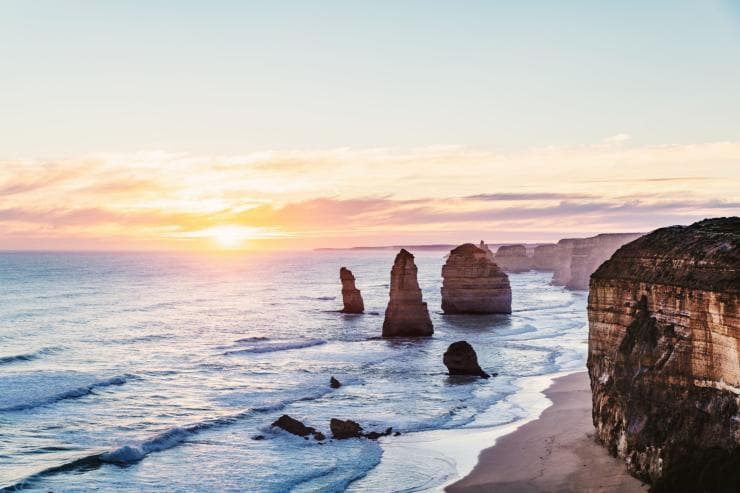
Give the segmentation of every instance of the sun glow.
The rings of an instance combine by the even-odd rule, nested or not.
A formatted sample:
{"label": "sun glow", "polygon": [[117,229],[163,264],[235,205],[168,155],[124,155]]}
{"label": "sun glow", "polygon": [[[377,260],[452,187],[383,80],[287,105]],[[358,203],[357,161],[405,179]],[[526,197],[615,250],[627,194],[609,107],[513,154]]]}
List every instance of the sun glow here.
{"label": "sun glow", "polygon": [[203,231],[203,236],[210,238],[218,246],[225,249],[233,249],[241,247],[244,243],[252,237],[254,229],[237,226],[218,226]]}

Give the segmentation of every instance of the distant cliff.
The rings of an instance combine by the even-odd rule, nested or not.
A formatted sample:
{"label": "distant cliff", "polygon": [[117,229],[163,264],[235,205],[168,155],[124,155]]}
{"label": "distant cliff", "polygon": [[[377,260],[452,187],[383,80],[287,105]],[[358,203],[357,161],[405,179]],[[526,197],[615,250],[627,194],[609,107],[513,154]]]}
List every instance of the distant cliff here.
{"label": "distant cliff", "polygon": [[610,234],[600,234],[594,237],[573,239],[564,239],[559,241],[556,247],[554,273],[552,283],[556,285],[563,285],[570,289],[579,290],[588,289],[590,275],[621,246],[641,236],[643,233],[612,233]]}
{"label": "distant cliff", "polygon": [[598,438],[614,455],[622,457],[635,475],[653,484],[654,491],[740,491],[740,392],[740,252],[740,217],[700,221],[690,226],[662,228],[623,246],[592,275],[588,299],[589,342],[588,367],[593,395],[593,418]]}

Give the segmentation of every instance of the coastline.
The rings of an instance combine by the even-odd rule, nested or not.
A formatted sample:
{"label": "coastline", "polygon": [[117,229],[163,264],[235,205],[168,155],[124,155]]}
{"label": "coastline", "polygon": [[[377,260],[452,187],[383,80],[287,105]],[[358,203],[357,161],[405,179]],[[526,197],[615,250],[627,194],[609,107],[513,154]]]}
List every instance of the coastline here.
{"label": "coastline", "polygon": [[463,478],[447,486],[444,490],[449,493],[513,492],[536,491],[602,491],[630,493],[648,491],[648,486],[630,475],[621,461],[609,455],[607,451],[593,440],[591,418],[591,395],[587,373],[584,371],[556,377],[543,394],[553,403],[537,417],[524,424],[519,423],[512,432],[498,438],[493,446],[482,451],[473,470]]}

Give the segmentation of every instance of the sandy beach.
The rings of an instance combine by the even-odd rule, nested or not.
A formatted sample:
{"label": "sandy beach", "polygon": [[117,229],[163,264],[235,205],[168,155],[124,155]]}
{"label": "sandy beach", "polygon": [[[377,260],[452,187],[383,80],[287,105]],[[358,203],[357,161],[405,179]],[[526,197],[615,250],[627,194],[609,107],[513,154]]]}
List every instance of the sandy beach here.
{"label": "sandy beach", "polygon": [[591,397],[587,372],[581,372],[557,378],[545,394],[553,403],[538,419],[524,425],[512,433],[499,439],[494,447],[485,450],[480,454],[478,463],[469,475],[445,489],[450,493],[557,491],[591,492],[596,491],[622,492],[626,493],[647,491],[649,487],[628,474],[625,466],[594,441],[592,436],[593,428],[591,420]]}

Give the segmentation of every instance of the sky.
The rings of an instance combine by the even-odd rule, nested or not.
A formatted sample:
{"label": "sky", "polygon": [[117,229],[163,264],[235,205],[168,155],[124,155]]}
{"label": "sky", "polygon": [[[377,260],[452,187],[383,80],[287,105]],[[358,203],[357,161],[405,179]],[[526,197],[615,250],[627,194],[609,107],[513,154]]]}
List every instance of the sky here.
{"label": "sky", "polygon": [[635,2],[355,1],[290,2],[286,1],[0,1],[0,249],[282,249],[395,244],[542,241],[607,232],[641,231],[740,212],[740,2],[724,0]]}

